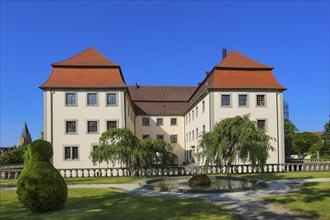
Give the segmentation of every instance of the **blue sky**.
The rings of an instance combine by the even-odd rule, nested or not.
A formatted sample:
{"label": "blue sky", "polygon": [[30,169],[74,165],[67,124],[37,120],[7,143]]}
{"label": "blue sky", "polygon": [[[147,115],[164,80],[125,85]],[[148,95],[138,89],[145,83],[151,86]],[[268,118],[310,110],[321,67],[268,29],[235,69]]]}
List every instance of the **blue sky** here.
{"label": "blue sky", "polygon": [[154,85],[195,85],[204,78],[205,72],[221,61],[221,49],[235,50],[262,63],[275,67],[273,71],[278,81],[289,89],[284,93],[285,100],[289,103],[290,117],[300,131],[322,131],[324,125],[329,118],[329,1],[181,1],[177,2],[171,1],[45,1],[2,1],[1,1],[1,134],[0,146],[11,146],[18,143],[25,119],[27,122],[33,139],[38,139],[43,128],[43,93],[38,87],[46,81],[51,71],[51,63],[64,60],[92,46],[111,60],[120,64],[127,84]]}

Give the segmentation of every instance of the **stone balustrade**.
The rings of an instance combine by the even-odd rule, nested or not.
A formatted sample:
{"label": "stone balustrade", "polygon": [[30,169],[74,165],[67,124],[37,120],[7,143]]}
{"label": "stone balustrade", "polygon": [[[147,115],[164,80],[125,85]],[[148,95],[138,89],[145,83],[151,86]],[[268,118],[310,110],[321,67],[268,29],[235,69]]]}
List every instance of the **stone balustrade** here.
{"label": "stone balustrade", "polygon": [[[254,168],[250,165],[234,165],[229,168],[229,174],[236,174],[259,173],[263,172],[268,173],[287,172],[315,172],[330,171],[330,162],[318,163],[297,163],[275,164],[266,164],[263,171],[259,168]],[[134,176],[136,171],[132,169],[122,168],[77,168],[75,169],[59,169],[59,171],[63,177],[68,178],[75,178],[79,177],[83,178],[94,177],[109,177],[130,176]],[[154,177],[161,176],[182,176],[198,174],[205,173],[204,167],[200,166],[186,166],[184,167],[173,167],[155,168],[145,169],[141,168],[139,171],[139,175],[142,176]],[[0,169],[1,179],[17,179],[22,170],[15,168],[6,170]],[[225,167],[209,166],[207,173],[210,174],[222,174],[226,172]]]}

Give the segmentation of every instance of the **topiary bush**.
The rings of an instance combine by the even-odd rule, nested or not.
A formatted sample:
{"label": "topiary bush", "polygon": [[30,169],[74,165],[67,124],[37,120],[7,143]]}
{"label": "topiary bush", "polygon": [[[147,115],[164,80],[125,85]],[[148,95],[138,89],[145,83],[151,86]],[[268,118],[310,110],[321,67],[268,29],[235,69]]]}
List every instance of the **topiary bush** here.
{"label": "topiary bush", "polygon": [[29,160],[25,162],[23,170],[17,182],[17,193],[19,201],[28,209],[33,212],[43,212],[62,209],[67,199],[67,186],[65,180],[50,162],[53,153],[51,144],[49,142],[42,140],[36,140],[28,146],[28,150]]}

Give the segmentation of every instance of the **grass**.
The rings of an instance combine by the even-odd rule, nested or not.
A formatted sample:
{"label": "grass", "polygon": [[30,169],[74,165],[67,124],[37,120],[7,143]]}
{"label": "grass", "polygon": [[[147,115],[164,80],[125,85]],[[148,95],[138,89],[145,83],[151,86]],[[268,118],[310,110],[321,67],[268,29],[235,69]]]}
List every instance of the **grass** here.
{"label": "grass", "polygon": [[[132,177],[128,176],[126,177],[107,177],[85,178],[65,178],[66,183],[71,185],[82,184],[114,184],[129,183],[137,181],[142,181],[147,179],[149,178],[143,177]],[[0,187],[5,187],[16,186],[17,180],[1,180],[0,185]]]}
{"label": "grass", "polygon": [[129,219],[140,220],[152,219],[163,220],[167,219],[172,220],[178,219],[182,220],[195,219],[236,219],[234,216],[220,207],[207,200],[195,199],[170,198],[142,196],[116,192],[105,189],[70,189],[68,199],[64,209],[60,211],[38,214],[32,213],[21,207],[16,195],[16,191],[1,191],[0,206],[0,213],[1,219],[63,219],[110,219],[114,220],[119,219]]}
{"label": "grass", "polygon": [[235,174],[231,176],[238,177],[251,178],[260,179],[266,181],[274,180],[293,179],[302,179],[321,178],[330,178],[330,172],[290,172],[286,173],[265,173],[245,174]]}
{"label": "grass", "polygon": [[296,192],[284,195],[267,197],[266,196],[265,201],[269,202],[288,207],[289,209],[297,211],[306,215],[313,218],[330,219],[330,182],[313,182],[311,183],[307,183],[303,184],[302,189]]}

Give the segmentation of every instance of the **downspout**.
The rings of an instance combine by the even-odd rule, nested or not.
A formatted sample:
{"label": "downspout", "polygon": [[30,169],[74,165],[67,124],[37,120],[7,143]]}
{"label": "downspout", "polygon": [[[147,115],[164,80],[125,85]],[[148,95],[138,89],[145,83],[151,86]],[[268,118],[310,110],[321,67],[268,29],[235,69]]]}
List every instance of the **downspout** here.
{"label": "downspout", "polygon": [[280,156],[279,151],[279,120],[278,105],[278,97],[279,93],[277,91],[276,93],[276,110],[277,126],[277,150],[278,164],[280,163],[279,156]]}
{"label": "downspout", "polygon": [[[54,151],[53,140],[53,94],[56,92],[51,90],[50,91],[50,95],[51,101],[50,99],[51,104],[50,102],[51,106],[51,140],[50,140],[52,148],[53,148],[53,152]],[[53,165],[53,155],[52,158],[51,157],[50,161]]]}

